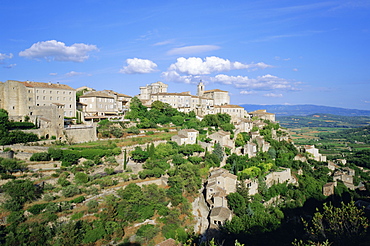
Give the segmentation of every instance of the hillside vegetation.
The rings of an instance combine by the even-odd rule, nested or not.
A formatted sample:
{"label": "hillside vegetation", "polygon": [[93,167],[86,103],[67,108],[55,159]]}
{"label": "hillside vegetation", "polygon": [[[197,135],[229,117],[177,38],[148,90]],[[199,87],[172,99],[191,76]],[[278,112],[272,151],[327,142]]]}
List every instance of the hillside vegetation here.
{"label": "hillside vegetation", "polygon": [[[248,132],[236,132],[229,114],[206,115],[202,120],[196,118],[194,113],[184,114],[176,111],[167,104],[157,102],[150,111],[134,98],[128,117],[132,120],[128,126],[107,121],[100,122],[98,129],[99,135],[106,140],[76,145],[71,145],[57,141],[45,152],[35,153],[27,163],[0,158],[1,177],[7,181],[1,188],[3,202],[0,213],[3,222],[0,228],[0,244],[5,245],[138,245],[155,245],[164,240],[171,238],[184,245],[291,245],[297,238],[296,245],[325,245],[325,241],[334,245],[348,245],[355,242],[369,242],[367,232],[368,220],[362,209],[354,207],[353,199],[365,199],[370,195],[367,191],[351,190],[339,179],[331,197],[323,196],[323,186],[335,179],[327,163],[314,160],[311,155],[290,141],[288,134],[278,123],[253,118],[253,128]],[[204,235],[194,233],[194,224],[199,219],[192,209],[192,202],[204,194],[199,192],[206,183],[210,171],[223,165],[224,170],[235,175],[240,182],[235,191],[225,196],[233,217],[218,228],[210,230]],[[367,187],[370,180],[368,173],[368,151],[350,151],[347,167],[354,170],[353,183],[354,187]],[[232,153],[232,149],[210,139],[210,135],[222,129],[222,135],[229,135],[236,147],[243,148],[247,145],[256,146],[254,155]],[[199,132],[197,143],[180,145],[170,140],[169,130],[195,129]],[[292,182],[274,182],[268,185],[266,181],[268,174],[285,170],[291,171]],[[44,172],[32,167],[35,163],[50,163],[55,163],[53,168]],[[245,184],[246,180],[259,183],[257,194],[251,195]],[[338,171],[344,170],[344,165],[338,165]],[[199,241],[202,236],[207,236],[207,241]],[[330,200],[334,204],[322,205]],[[344,224],[345,228],[335,227]],[[269,146],[264,151],[262,146]]]}

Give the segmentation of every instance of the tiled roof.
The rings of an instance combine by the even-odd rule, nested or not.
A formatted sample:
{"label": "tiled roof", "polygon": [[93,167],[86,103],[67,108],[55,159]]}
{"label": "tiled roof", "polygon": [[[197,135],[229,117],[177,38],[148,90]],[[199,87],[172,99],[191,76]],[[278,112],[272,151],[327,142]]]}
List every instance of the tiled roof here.
{"label": "tiled roof", "polygon": [[205,93],[218,92],[226,92],[228,91],[224,91],[219,89],[212,89],[214,90],[208,90],[203,92]]}
{"label": "tiled roof", "polygon": [[215,106],[215,108],[244,108],[242,106],[236,105],[222,105],[218,106]]}
{"label": "tiled roof", "polygon": [[190,94],[186,93],[182,92],[184,93],[169,93],[161,92],[163,93],[158,93],[152,94],[152,96],[155,95],[153,96],[158,95],[170,95],[185,96],[192,96]]}
{"label": "tiled roof", "polygon": [[114,98],[114,97],[102,92],[98,91],[94,92],[92,92],[84,94],[85,95],[80,96],[80,98],[95,97],[110,98]]}
{"label": "tiled roof", "polygon": [[38,88],[48,88],[59,89],[74,90],[75,92],[75,89],[67,85],[57,83],[55,84],[48,82],[50,83],[39,82],[35,82],[27,81],[23,82],[19,81],[15,81],[23,84],[27,87]]}

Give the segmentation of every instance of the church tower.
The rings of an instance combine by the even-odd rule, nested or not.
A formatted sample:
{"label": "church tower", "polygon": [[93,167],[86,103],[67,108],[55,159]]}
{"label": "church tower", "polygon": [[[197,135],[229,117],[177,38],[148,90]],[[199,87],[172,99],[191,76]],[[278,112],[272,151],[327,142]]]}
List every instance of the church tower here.
{"label": "church tower", "polygon": [[204,85],[201,80],[199,84],[198,83],[197,91],[197,95],[198,97],[202,97],[204,93]]}

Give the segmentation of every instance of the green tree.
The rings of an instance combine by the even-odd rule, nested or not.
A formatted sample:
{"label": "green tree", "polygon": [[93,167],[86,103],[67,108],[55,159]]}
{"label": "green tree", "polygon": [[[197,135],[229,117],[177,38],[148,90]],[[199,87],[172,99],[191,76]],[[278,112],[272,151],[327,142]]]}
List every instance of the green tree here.
{"label": "green tree", "polygon": [[366,232],[369,225],[369,221],[365,216],[364,211],[361,209],[356,207],[353,201],[349,202],[351,203],[346,204],[342,202],[340,207],[335,207],[330,204],[324,204],[322,213],[318,209],[317,211],[312,219],[312,226],[305,222],[305,229],[311,236],[314,241],[322,241],[327,239],[331,241],[335,242],[341,245],[349,245],[359,241]]}
{"label": "green tree", "polygon": [[10,198],[5,204],[5,208],[14,211],[19,210],[24,203],[30,201],[34,200],[41,197],[42,191],[42,189],[37,186],[36,186],[29,180],[13,180],[3,185],[2,188],[4,191]]}
{"label": "green tree", "polygon": [[243,196],[236,192],[237,193],[231,193],[227,196],[228,206],[234,213],[238,216],[245,214],[246,210],[246,202]]}
{"label": "green tree", "polygon": [[140,146],[136,146],[134,151],[131,152],[131,157],[134,161],[139,162],[145,162],[149,157],[149,155],[147,151],[142,150],[142,148]]}

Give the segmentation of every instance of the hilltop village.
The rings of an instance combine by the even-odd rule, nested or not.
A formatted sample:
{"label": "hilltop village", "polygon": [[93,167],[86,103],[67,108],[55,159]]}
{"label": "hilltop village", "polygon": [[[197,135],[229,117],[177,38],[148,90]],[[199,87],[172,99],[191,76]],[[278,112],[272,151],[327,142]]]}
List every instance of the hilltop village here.
{"label": "hilltop village", "polygon": [[[0,213],[5,239],[0,243],[27,242],[33,239],[35,244],[66,245],[118,245],[123,242],[140,243],[144,245],[186,245],[222,239],[226,234],[230,236],[226,245],[234,245],[235,239],[244,243],[249,240],[239,235],[254,235],[275,230],[284,223],[293,227],[303,226],[296,215],[286,219],[283,209],[302,207],[307,199],[322,201],[329,197],[351,190],[366,190],[363,183],[359,181],[358,172],[348,166],[345,159],[328,159],[313,145],[296,146],[290,137],[288,130],[281,128],[274,115],[263,109],[248,113],[242,106],[230,104],[229,92],[217,89],[207,90],[201,81],[197,86],[197,94],[167,92],[168,85],[157,82],[140,87],[140,94],[133,97],[110,90],[96,91],[88,86],[74,89],[67,85],[26,81],[22,82],[9,80],[0,84],[0,108],[6,111],[9,122],[32,122],[36,128],[21,131],[34,134],[44,141],[2,146],[1,161],[10,158],[15,160],[12,169],[2,165],[1,184],[6,195],[2,194],[1,198],[6,209]],[[27,182],[31,182],[30,190],[35,189],[35,194],[22,195],[22,200],[8,190],[20,183],[26,188]],[[86,144],[100,141],[102,147],[93,147]],[[38,238],[33,234],[38,230],[45,235]],[[27,227],[28,235],[20,231],[20,226]],[[159,134],[160,139],[148,138]],[[130,144],[119,142],[130,139]],[[50,228],[45,231],[39,226]],[[38,221],[37,227],[32,221]]]}

